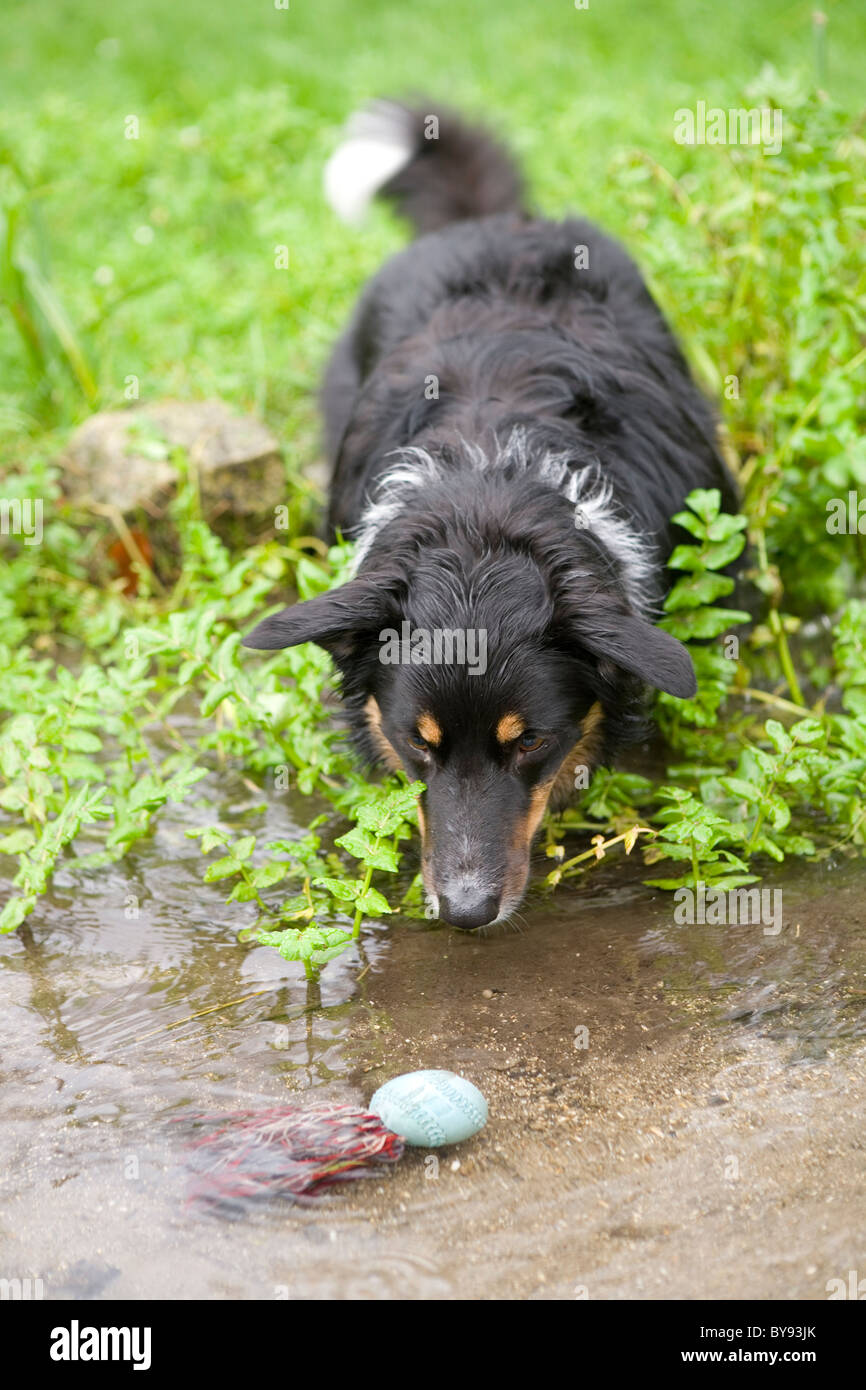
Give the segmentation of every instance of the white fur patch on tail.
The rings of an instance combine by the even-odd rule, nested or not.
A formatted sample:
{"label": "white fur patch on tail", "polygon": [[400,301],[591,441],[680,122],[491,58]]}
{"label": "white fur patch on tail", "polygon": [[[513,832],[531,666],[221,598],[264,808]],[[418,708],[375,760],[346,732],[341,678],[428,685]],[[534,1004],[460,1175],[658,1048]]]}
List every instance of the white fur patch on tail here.
{"label": "white fur patch on tail", "polygon": [[386,102],[378,102],[356,113],[348,123],[345,138],[326,164],[323,177],[326,197],[340,218],[349,225],[357,225],[362,219],[372,198],[391,178],[409,163],[415,152],[415,143],[410,129],[408,113],[402,107]]}

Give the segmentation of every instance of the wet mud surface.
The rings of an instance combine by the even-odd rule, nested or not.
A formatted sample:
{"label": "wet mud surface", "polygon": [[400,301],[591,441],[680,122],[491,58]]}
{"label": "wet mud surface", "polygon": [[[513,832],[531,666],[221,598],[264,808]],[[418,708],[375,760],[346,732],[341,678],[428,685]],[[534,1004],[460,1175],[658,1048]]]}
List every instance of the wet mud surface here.
{"label": "wet mud surface", "polygon": [[[63,870],[49,899],[15,937],[0,939],[0,1274],[43,1279],[45,1298],[420,1299],[827,1298],[827,1281],[866,1268],[866,873],[857,864],[814,868],[764,881],[784,891],[780,932],[767,936],[761,924],[678,926],[671,896],[642,887],[640,864],[602,864],[585,886],[529,898],[522,930],[496,929],[484,938],[397,919],[366,934],[360,955],[330,964],[318,991],[272,950],[237,943],[238,911],[201,886],[198,850],[184,835],[187,822],[164,820],[152,841],[95,879]],[[394,1169],[335,1190],[309,1207],[271,1203],[227,1217],[190,1206],[179,1119],[189,1112],[321,1100],[365,1103],[382,1080],[418,1067],[447,1067],[475,1081],[490,1101],[490,1123],[473,1141],[434,1153],[412,1149]],[[286,834],[286,807],[268,809],[268,831]]]}

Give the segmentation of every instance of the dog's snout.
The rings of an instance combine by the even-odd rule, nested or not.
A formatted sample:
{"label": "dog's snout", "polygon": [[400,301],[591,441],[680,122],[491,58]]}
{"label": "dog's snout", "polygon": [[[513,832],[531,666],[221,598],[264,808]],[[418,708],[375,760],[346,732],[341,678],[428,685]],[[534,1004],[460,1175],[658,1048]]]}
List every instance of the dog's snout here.
{"label": "dog's snout", "polygon": [[495,894],[480,895],[457,890],[449,894],[439,894],[439,916],[455,928],[463,930],[472,930],[494,921],[499,914],[500,906],[499,896]]}

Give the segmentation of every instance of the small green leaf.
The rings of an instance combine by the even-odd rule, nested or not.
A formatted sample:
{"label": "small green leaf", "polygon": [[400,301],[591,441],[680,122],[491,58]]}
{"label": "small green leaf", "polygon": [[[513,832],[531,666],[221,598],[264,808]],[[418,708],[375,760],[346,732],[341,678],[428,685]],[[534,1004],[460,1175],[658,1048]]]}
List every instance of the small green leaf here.
{"label": "small green leaf", "polygon": [[21,827],[0,838],[0,853],[11,855],[16,855],[30,849],[35,842],[35,835],[29,828]]}
{"label": "small green leaf", "polygon": [[252,870],[250,877],[256,888],[266,888],[270,887],[286,878],[291,871],[291,865],[278,862],[271,862]]}
{"label": "small green leaf", "polygon": [[223,700],[232,693],[232,685],[222,681],[214,684],[200,703],[200,713],[202,717],[209,717]]}
{"label": "small green leaf", "polygon": [[189,838],[200,838],[202,852],[207,855],[214,847],[227,845],[231,839],[230,834],[221,828],[214,826],[187,830],[185,835]]}
{"label": "small green leaf", "polygon": [[367,891],[358,895],[356,906],[361,912],[369,916],[377,916],[391,913],[392,909],[384,895],[371,886]]}
{"label": "small green leaf", "polygon": [[237,882],[226,900],[227,902],[236,901],[252,901],[256,899],[257,893],[255,886],[244,881],[244,879]]}
{"label": "small green leaf", "polygon": [[231,876],[239,872],[242,864],[231,854],[211,863],[204,874],[204,882],[214,882]]}
{"label": "small green leaf", "polygon": [[330,895],[340,901],[353,902],[357,897],[361,887],[361,880],[350,881],[327,877],[317,877],[312,881],[315,885],[325,888]]}
{"label": "small green leaf", "polygon": [[751,804],[759,804],[763,799],[763,789],[741,778],[724,776],[719,779],[723,787],[730,791],[735,797]]}
{"label": "small green leaf", "polygon": [[100,751],[103,745],[101,739],[91,732],[80,728],[69,728],[62,739],[64,748],[75,751],[90,753]]}
{"label": "small green leaf", "polygon": [[16,896],[9,899],[0,913],[0,933],[7,933],[15,930],[33,909],[36,901],[36,894],[24,896]]}
{"label": "small green leaf", "polygon": [[721,506],[721,494],[719,489],[694,489],[686,499],[686,505],[706,523],[712,522],[719,513]]}

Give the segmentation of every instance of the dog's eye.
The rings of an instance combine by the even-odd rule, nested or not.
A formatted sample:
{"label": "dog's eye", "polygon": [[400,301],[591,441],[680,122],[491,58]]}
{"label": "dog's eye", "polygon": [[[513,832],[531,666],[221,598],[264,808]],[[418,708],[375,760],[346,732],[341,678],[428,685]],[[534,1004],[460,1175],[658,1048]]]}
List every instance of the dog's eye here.
{"label": "dog's eye", "polygon": [[416,751],[421,752],[426,752],[429,748],[429,743],[418,734],[414,733],[407,737],[407,741],[410,747]]}
{"label": "dog's eye", "polygon": [[518,741],[518,750],[523,753],[529,753],[537,751],[544,747],[546,741],[542,737],[538,736],[531,731],[525,731]]}

